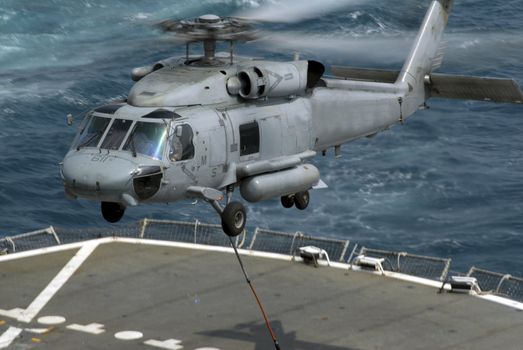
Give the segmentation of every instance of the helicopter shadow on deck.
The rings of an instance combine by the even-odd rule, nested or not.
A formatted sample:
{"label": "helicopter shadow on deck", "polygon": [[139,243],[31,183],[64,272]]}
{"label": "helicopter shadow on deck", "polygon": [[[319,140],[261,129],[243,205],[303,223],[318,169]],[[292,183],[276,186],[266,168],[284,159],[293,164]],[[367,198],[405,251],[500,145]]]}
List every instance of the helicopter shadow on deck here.
{"label": "helicopter shadow on deck", "polygon": [[[255,344],[255,350],[266,350],[274,347],[265,324],[251,322],[238,324],[234,328],[234,330],[218,330],[198,332],[197,334],[212,337],[217,337],[227,339],[238,340]],[[270,323],[275,333],[281,349],[285,350],[289,349],[298,350],[359,350],[358,348],[321,344],[295,338],[297,333],[293,331],[288,333],[285,332],[281,321],[277,320]]]}

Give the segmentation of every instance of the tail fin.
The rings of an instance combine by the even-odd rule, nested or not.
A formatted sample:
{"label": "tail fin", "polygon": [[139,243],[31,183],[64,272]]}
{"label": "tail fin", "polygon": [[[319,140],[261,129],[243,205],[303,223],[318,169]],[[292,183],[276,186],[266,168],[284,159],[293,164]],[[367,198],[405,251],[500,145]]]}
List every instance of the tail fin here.
{"label": "tail fin", "polygon": [[[423,22],[423,23],[408,57],[398,77],[396,83],[401,83],[408,84],[409,90],[423,91],[425,76],[431,73],[434,64],[438,59],[440,44],[444,29],[446,27],[453,2],[453,0],[433,0]],[[424,94],[419,97],[425,98]]]}

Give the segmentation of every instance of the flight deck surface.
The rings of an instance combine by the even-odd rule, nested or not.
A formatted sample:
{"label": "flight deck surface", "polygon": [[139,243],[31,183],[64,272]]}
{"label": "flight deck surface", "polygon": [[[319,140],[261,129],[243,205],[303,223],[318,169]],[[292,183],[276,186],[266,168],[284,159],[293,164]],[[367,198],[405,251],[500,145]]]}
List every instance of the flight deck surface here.
{"label": "flight deck surface", "polygon": [[[247,286],[231,249],[184,244],[180,245],[133,243],[105,240],[103,244],[93,241],[84,242],[76,248],[0,262],[0,348],[9,341],[8,349],[143,349],[254,350],[274,348],[254,299]],[[450,293],[437,294],[437,288],[338,267],[314,266],[269,254],[265,258],[251,253],[243,256],[245,264],[269,315],[282,349],[314,349],[337,350],[360,349],[520,349],[523,330],[523,314],[509,307],[460,294]]]}

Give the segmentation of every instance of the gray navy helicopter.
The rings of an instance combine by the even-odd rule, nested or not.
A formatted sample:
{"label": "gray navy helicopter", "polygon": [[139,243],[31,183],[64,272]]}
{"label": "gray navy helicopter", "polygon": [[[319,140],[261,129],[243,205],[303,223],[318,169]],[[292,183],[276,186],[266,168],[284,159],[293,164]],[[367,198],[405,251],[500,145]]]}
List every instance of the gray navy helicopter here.
{"label": "gray navy helicopter", "polygon": [[[126,101],[100,106],[87,113],[79,128],[72,145],[61,164],[61,174],[67,196],[100,201],[102,214],[108,222],[118,222],[128,207],[150,202],[171,202],[198,197],[211,204],[220,217],[224,232],[231,237],[243,232],[246,221],[246,212],[243,204],[232,200],[234,190],[238,188],[244,200],[252,203],[279,197],[284,208],[306,209],[309,203],[309,189],[324,185],[320,178],[320,171],[308,161],[332,148],[338,156],[342,144],[364,137],[371,137],[405,120],[419,109],[423,108],[430,97],[467,99],[512,103],[523,103],[523,94],[514,80],[460,76],[432,73],[441,63],[440,43],[452,6],[453,0],[435,0],[431,3],[411,50],[401,71],[332,67],[333,77],[324,77],[325,65],[316,61],[298,59],[282,62],[235,56],[233,51],[235,43],[256,40],[255,22],[244,18],[206,15],[191,20],[165,20],[158,25],[186,44],[188,53],[183,57],[172,57],[132,70],[132,79],[136,81]],[[203,54],[200,58],[190,55],[190,44],[203,43]],[[216,53],[218,42],[230,43],[230,52]]]}

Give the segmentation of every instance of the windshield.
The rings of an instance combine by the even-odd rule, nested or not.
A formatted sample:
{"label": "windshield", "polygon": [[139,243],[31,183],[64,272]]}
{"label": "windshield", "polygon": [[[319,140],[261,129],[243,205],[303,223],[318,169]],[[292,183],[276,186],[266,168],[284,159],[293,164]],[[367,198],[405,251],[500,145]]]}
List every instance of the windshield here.
{"label": "windshield", "polygon": [[167,139],[167,126],[164,124],[148,122],[137,122],[123,149],[131,151],[134,153],[138,153],[152,157],[156,159],[161,159],[163,153],[166,137]]}
{"label": "windshield", "polygon": [[77,143],[75,147],[78,149],[82,147],[96,147],[98,143],[103,135],[111,119],[109,118],[88,116],[89,120],[87,121],[86,126],[81,132]]}
{"label": "windshield", "polygon": [[107,149],[116,150],[120,148],[120,146],[128,131],[131,126],[132,122],[131,120],[121,119],[115,119],[110,128],[100,148]]}

